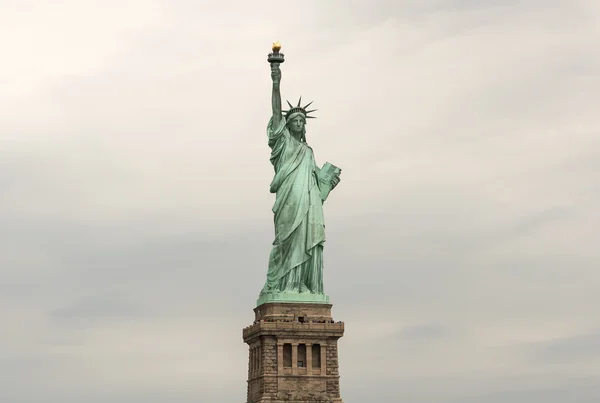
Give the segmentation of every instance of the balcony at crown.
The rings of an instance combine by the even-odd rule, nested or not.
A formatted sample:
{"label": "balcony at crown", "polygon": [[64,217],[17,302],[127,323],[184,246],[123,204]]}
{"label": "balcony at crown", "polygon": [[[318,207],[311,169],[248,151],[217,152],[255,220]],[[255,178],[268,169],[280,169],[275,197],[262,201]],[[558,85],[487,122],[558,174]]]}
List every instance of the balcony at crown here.
{"label": "balcony at crown", "polygon": [[281,303],[266,303],[255,308],[255,322],[243,330],[243,339],[249,346],[248,389],[247,403],[312,402],[342,402],[340,396],[338,362],[338,339],[344,335],[344,323],[336,322],[331,318],[331,304]]}

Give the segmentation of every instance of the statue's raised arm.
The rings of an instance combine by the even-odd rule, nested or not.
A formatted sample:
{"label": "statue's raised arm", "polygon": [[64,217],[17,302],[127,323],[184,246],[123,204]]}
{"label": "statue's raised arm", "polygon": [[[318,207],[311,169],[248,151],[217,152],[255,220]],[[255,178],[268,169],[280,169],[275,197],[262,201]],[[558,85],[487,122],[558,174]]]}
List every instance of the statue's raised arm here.
{"label": "statue's raised arm", "polygon": [[273,126],[276,127],[278,126],[282,118],[282,106],[280,90],[281,72],[280,68],[277,66],[271,66],[271,76],[273,81],[272,92],[272,100]]}
{"label": "statue's raised arm", "polygon": [[282,114],[282,106],[280,90],[281,72],[279,65],[284,62],[284,55],[279,52],[281,45],[279,42],[275,42],[272,47],[273,53],[269,54],[268,59],[271,66],[271,77],[273,82],[272,91],[272,112],[273,126],[277,127],[283,117]]}

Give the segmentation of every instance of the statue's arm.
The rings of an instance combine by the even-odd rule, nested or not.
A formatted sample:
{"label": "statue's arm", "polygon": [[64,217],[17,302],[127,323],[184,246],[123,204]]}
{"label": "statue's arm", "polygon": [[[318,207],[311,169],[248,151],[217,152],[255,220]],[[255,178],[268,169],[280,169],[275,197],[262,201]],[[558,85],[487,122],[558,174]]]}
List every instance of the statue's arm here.
{"label": "statue's arm", "polygon": [[280,90],[281,72],[279,68],[278,64],[271,64],[271,75],[273,83],[272,90],[272,114],[273,127],[278,127],[278,126],[283,118],[282,113],[281,97]]}

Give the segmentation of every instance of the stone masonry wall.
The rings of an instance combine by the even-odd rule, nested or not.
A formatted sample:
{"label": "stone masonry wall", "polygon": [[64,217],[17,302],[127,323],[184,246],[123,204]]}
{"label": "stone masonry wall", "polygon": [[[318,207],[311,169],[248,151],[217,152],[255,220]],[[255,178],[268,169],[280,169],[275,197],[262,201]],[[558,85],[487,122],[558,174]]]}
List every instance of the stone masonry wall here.
{"label": "stone masonry wall", "polygon": [[262,396],[274,398],[277,394],[278,390],[278,384],[276,376],[278,372],[277,353],[277,339],[274,337],[264,337],[263,339],[262,358],[261,356],[262,366],[261,375],[264,375],[263,384]]}
{"label": "stone masonry wall", "polygon": [[337,342],[334,341],[327,344],[326,349],[326,375],[339,375],[338,362],[338,355]]}
{"label": "stone masonry wall", "polygon": [[[338,358],[338,354],[337,341],[333,341],[328,343],[326,349],[326,371],[327,375],[339,376]],[[340,397],[340,393],[339,378],[337,379],[327,380],[327,395],[331,398],[335,398]]]}
{"label": "stone masonry wall", "polygon": [[278,368],[277,357],[277,341],[275,337],[265,337],[263,340],[262,355],[261,360],[262,364],[262,368],[261,375],[277,375]]}

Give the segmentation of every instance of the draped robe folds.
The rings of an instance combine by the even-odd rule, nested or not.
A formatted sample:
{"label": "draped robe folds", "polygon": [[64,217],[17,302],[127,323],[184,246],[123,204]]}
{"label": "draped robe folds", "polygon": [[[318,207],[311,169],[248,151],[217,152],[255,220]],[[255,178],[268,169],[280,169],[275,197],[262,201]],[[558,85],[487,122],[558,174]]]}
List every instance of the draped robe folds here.
{"label": "draped robe folds", "polygon": [[271,119],[267,127],[268,143],[271,150],[270,160],[274,167],[275,175],[270,187],[270,192],[277,194],[273,208],[275,228],[275,238],[270,256],[266,283],[261,293],[291,293],[308,292],[318,294],[323,294],[323,244],[325,240],[324,219],[321,197],[316,176],[319,169],[315,163],[313,151],[307,144],[292,137],[286,125],[286,121],[283,117],[275,128]]}

